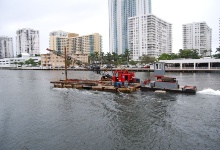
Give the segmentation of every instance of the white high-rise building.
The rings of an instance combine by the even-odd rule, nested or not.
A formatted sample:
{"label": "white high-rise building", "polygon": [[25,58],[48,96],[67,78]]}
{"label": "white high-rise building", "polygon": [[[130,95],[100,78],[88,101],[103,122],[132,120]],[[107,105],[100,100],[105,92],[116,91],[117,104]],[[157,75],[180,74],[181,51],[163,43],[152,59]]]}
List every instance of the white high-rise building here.
{"label": "white high-rise building", "polygon": [[16,37],[16,47],[17,47],[16,51],[16,55],[22,54],[23,53],[27,53],[31,56],[35,56],[36,54],[39,55],[40,53],[40,51],[39,46],[40,48],[39,41],[39,32],[38,30],[34,30],[29,28],[23,28],[25,29],[20,29],[16,31],[17,36]]}
{"label": "white high-rise building", "polygon": [[109,29],[109,47],[110,53],[114,52],[118,54],[123,54],[126,48],[127,50],[128,48],[128,18],[131,17],[137,16],[146,15],[151,13],[151,0],[109,0],[109,24],[110,22]]}
{"label": "white high-rise building", "polygon": [[4,36],[0,36],[0,59],[7,58],[12,58],[14,57],[13,44],[13,38],[11,37]]}
{"label": "white high-rise building", "polygon": [[182,25],[183,41],[183,49],[194,49],[198,50],[199,55],[205,56],[209,56],[211,55],[212,47],[212,29],[204,22],[192,22],[194,23],[184,24]]}
{"label": "white high-rise building", "polygon": [[151,57],[157,57],[162,54],[165,53],[171,53],[172,51],[172,24],[168,23],[154,15],[150,14],[151,15],[145,15],[133,17],[130,17],[128,22],[129,26],[128,28],[129,30],[129,47],[131,59],[135,61],[139,60],[142,55],[147,55]]}

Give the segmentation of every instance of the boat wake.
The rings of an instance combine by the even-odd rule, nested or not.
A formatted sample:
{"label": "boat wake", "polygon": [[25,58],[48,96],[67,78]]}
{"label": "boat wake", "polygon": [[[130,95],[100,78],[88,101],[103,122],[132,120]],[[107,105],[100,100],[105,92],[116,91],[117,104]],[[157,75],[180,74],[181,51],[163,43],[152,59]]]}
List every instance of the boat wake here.
{"label": "boat wake", "polygon": [[218,90],[214,90],[210,88],[206,89],[201,90],[203,91],[198,91],[197,93],[209,95],[220,95],[220,91]]}

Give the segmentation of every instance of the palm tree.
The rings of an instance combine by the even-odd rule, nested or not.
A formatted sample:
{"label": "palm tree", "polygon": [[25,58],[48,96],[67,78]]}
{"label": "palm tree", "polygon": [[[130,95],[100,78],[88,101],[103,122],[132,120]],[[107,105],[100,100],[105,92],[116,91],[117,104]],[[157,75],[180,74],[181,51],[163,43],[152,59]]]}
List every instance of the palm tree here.
{"label": "palm tree", "polygon": [[16,65],[16,69],[17,67],[18,62],[14,62],[14,64]]}
{"label": "palm tree", "polygon": [[107,58],[108,63],[110,63],[112,59],[112,56],[110,52],[109,51],[106,55],[106,60]]}
{"label": "palm tree", "polygon": [[220,53],[220,48],[216,48],[216,52]]}
{"label": "palm tree", "polygon": [[104,52],[101,52],[100,56],[101,58],[101,67],[102,65],[104,56]]}
{"label": "palm tree", "polygon": [[99,53],[97,52],[95,52],[95,60],[96,62],[94,63],[97,63],[99,57]]}
{"label": "palm tree", "polygon": [[94,64],[95,57],[95,53],[90,53],[89,57],[90,61],[90,63],[93,62]]}
{"label": "palm tree", "polygon": [[208,52],[208,50],[204,50],[203,53],[203,55],[204,53],[206,57],[206,53]]}
{"label": "palm tree", "polygon": [[118,54],[114,52],[113,52],[112,53],[114,63],[116,60],[117,62]]}
{"label": "palm tree", "polygon": [[124,53],[127,61],[127,65],[128,65],[130,53],[129,49],[126,49]]}

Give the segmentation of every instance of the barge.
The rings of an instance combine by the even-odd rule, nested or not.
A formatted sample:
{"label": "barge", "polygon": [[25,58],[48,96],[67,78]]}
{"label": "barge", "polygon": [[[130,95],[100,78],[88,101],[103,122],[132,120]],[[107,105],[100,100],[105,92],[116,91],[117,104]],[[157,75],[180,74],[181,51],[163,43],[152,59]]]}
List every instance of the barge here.
{"label": "barge", "polygon": [[109,81],[93,80],[86,80],[72,79],[68,79],[70,80],[65,80],[53,81],[49,82],[53,84],[53,88],[66,88],[83,89],[87,90],[102,91],[111,92],[115,93],[119,92],[126,93],[130,93],[136,91],[140,88],[140,83],[133,83],[128,86],[122,85],[124,84],[116,83],[118,84],[111,82],[113,81]]}
{"label": "barge", "polygon": [[[65,80],[52,81],[49,83],[52,83],[54,88],[69,88],[82,89],[99,91],[116,92],[114,93],[119,92],[130,93],[139,90],[140,86],[140,80],[136,78],[134,72],[130,72],[124,69],[122,70],[116,70],[114,71],[112,76],[107,73],[107,69],[102,75],[102,76],[100,80],[93,80],[73,79],[68,79],[67,76],[67,60],[71,61],[75,59],[70,56],[67,56],[66,49],[66,47],[64,47],[64,54],[61,53],[54,50],[46,49],[47,50],[52,53],[57,54],[57,56],[63,57],[64,58],[65,66]],[[97,73],[101,72],[99,70]]]}
{"label": "barge", "polygon": [[196,86],[187,85],[183,86],[180,86],[177,81],[176,78],[168,77],[164,76],[165,74],[165,63],[163,62],[156,62],[158,63],[154,63],[154,77],[157,79],[154,81],[149,80],[151,79],[147,79],[143,81],[141,81],[141,85],[140,90],[143,91],[164,91],[168,92],[183,93],[192,94],[196,94],[197,88]]}

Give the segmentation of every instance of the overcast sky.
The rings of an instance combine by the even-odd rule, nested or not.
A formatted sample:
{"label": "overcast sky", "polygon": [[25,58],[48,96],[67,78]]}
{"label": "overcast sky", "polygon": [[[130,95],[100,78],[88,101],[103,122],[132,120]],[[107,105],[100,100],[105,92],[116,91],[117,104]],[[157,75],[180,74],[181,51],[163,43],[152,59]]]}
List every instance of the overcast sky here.
{"label": "overcast sky", "polygon": [[[105,53],[109,52],[109,39],[108,4],[108,0],[0,0],[0,36],[6,36],[13,37],[14,43],[14,49],[15,51],[16,39],[16,30],[24,28],[31,28],[40,31],[40,53],[46,53],[46,50],[49,46],[49,33],[58,30],[64,30],[62,31],[77,33],[81,35],[86,35],[94,33],[100,33],[103,37],[103,50]],[[182,48],[182,24],[205,21],[210,28],[212,28],[212,49],[214,52],[219,45],[219,29],[220,7],[220,0],[152,0],[152,13],[158,17],[172,24],[173,26],[173,52],[175,53]]]}

